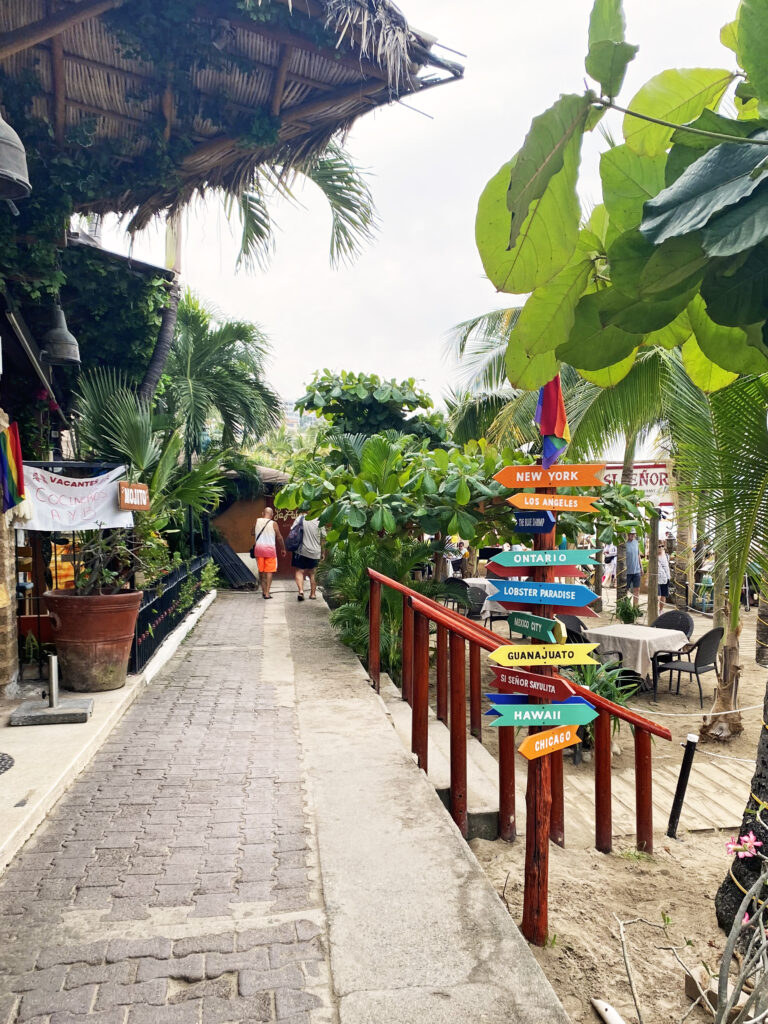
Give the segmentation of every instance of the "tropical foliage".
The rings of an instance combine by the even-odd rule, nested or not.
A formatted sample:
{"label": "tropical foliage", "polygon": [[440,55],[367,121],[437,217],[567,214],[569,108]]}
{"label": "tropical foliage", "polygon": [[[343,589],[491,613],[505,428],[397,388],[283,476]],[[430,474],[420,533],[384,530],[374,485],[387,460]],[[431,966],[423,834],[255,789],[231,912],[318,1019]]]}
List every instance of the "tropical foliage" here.
{"label": "tropical foliage", "polygon": [[[479,201],[475,236],[486,273],[499,291],[529,296],[508,336],[506,372],[513,387],[529,389],[543,385],[557,373],[561,360],[577,368],[583,378],[605,387],[623,379],[646,347],[679,348],[687,371],[702,390],[715,390],[733,380],[736,374],[768,372],[768,353],[763,336],[768,306],[767,254],[768,206],[765,180],[768,135],[761,114],[767,87],[763,68],[768,62],[765,10],[761,4],[741,3],[737,20],[724,28],[723,40],[734,52],[739,68],[670,69],[655,76],[638,91],[626,109],[613,102],[637,48],[625,42],[621,0],[596,0],[590,20],[586,70],[600,88],[562,96],[534,121],[519,152],[490,180]],[[603,200],[584,224],[576,192],[582,140],[609,108],[624,112],[622,144],[604,151],[600,166]],[[735,82],[736,119],[717,112]]]}

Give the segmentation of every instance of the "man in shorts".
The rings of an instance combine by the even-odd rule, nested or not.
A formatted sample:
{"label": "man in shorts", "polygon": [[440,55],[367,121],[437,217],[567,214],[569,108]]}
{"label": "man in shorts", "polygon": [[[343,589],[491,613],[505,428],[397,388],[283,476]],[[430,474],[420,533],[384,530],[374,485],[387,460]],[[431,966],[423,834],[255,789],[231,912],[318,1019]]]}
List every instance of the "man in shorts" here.
{"label": "man in shorts", "polygon": [[626,556],[627,588],[632,591],[633,597],[633,602],[635,607],[639,607],[639,591],[642,573],[642,568],[636,531],[630,530],[626,545]]}
{"label": "man in shorts", "polygon": [[302,543],[298,549],[292,553],[292,565],[294,569],[294,576],[298,591],[297,601],[305,601],[304,588],[305,580],[309,578],[310,588],[309,599],[316,600],[316,588],[315,569],[323,553],[323,532],[320,527],[318,519],[309,520],[303,518],[303,536]]}
{"label": "man in shorts", "polygon": [[270,592],[273,575],[277,568],[277,549],[279,548],[282,554],[286,554],[285,543],[274,519],[274,510],[270,507],[266,507],[263,516],[257,519],[254,529],[254,552],[257,562],[259,574],[259,581],[264,599],[272,599]]}

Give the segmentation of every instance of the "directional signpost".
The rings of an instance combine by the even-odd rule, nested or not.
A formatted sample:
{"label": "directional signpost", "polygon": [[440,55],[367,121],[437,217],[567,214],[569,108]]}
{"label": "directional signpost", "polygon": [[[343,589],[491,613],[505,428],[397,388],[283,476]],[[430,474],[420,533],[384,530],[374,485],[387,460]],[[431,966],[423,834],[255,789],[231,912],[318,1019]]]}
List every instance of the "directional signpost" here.
{"label": "directional signpost", "polygon": [[597,595],[584,585],[580,584],[545,583],[521,581],[505,579],[497,579],[494,583],[495,591],[489,594],[490,599],[497,601],[510,601],[526,604],[568,606],[583,606],[597,599]]}
{"label": "directional signpost", "polygon": [[[487,575],[499,577],[520,577],[529,578],[537,571],[537,567],[516,565],[514,566],[507,566],[499,565],[489,561],[487,565]],[[556,571],[558,578],[566,578],[583,579],[584,575],[581,567],[575,566],[564,565],[558,566]]]}
{"label": "directional signpost", "polygon": [[577,512],[596,512],[594,505],[595,497],[571,495],[543,494],[521,492],[505,500],[514,507],[523,510],[547,510]]}
{"label": "directional signpost", "polygon": [[520,727],[564,725],[586,725],[598,717],[598,713],[587,702],[577,698],[575,702],[560,703],[544,705],[540,704],[508,704],[504,702],[498,702],[492,697],[492,707],[497,713],[491,724],[495,727],[507,726]]}
{"label": "directional signpost", "polygon": [[527,611],[512,612],[508,617],[508,623],[511,630],[545,642],[561,644],[565,642],[566,636],[565,626],[558,620],[534,615]]}
{"label": "directional signpost", "polygon": [[590,654],[599,644],[527,644],[523,645],[503,645],[489,654],[491,660],[502,666],[551,665],[565,666],[599,664]]}
{"label": "directional signpost", "polygon": [[559,569],[565,566],[589,566],[597,564],[592,557],[598,553],[594,550],[584,549],[557,549],[545,551],[528,550],[522,551],[500,551],[489,560],[489,565],[504,567],[540,567],[553,566]]}
{"label": "directional signpost", "polygon": [[515,512],[515,533],[551,533],[555,526],[555,518],[551,512]]}
{"label": "directional signpost", "polygon": [[604,482],[600,475],[605,469],[605,465],[555,465],[545,469],[539,465],[506,466],[492,478],[507,488],[522,487],[536,488],[567,487],[581,487],[604,486]]}
{"label": "directional signpost", "polygon": [[541,757],[579,742],[578,729],[576,725],[556,728],[531,734],[518,746],[518,752],[530,760]]}
{"label": "directional signpost", "polygon": [[523,671],[513,669],[493,667],[496,688],[503,694],[520,694],[530,699],[534,697],[550,700],[565,700],[575,694],[568,680],[556,674],[546,675],[527,670]]}

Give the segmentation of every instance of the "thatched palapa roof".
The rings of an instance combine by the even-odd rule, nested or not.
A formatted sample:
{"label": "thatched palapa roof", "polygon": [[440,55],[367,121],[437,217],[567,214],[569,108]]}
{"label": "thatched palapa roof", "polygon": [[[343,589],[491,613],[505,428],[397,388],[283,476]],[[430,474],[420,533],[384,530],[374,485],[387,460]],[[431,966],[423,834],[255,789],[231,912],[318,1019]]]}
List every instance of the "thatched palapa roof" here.
{"label": "thatched palapa roof", "polygon": [[123,213],[139,208],[139,221],[145,222],[156,213],[177,208],[208,188],[221,187],[237,195],[246,188],[255,168],[262,163],[288,169],[323,149],[331,138],[369,110],[462,76],[461,66],[434,53],[434,39],[409,27],[400,10],[387,0],[150,0],[1,0],[0,5],[0,68],[7,89],[34,74],[37,79],[31,113],[51,123],[56,142],[64,149],[77,131],[88,132],[94,140],[113,140],[118,159],[131,161],[177,142],[172,178],[159,190],[138,186],[91,204],[90,209]]}

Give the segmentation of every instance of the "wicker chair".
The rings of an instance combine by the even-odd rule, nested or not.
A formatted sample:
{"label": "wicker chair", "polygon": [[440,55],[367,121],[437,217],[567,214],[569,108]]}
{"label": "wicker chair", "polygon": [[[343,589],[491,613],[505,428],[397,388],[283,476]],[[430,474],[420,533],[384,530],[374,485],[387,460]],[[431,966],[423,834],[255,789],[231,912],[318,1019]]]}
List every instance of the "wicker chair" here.
{"label": "wicker chair", "polygon": [[680,693],[681,674],[695,675],[700,693],[700,705],[703,710],[703,695],[701,675],[714,670],[717,676],[716,658],[724,630],[720,627],[707,632],[695,643],[687,646],[688,650],[676,651],[658,651],[652,659],[653,669],[653,700],[657,699],[658,678],[664,672],[670,672],[669,689],[671,690],[673,673],[677,671],[677,685],[676,694]]}
{"label": "wicker chair", "polygon": [[657,617],[651,625],[654,628],[658,628],[675,629],[684,633],[689,641],[692,635],[694,627],[694,621],[691,615],[684,611],[670,610]]}

